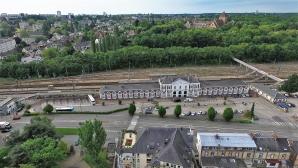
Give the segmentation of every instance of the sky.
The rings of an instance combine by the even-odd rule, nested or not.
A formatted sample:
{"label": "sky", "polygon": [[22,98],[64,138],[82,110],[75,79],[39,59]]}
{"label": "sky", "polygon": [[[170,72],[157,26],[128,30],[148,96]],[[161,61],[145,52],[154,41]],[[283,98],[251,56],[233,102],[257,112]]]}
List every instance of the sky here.
{"label": "sky", "polygon": [[59,9],[64,14],[70,13],[79,14],[101,14],[105,12],[109,14],[120,14],[153,13],[167,14],[198,13],[216,13],[224,11],[229,13],[238,12],[242,13],[245,12],[254,12],[257,10],[260,12],[298,12],[298,0],[1,0],[0,5],[0,13],[5,13],[16,14],[20,13],[37,14],[55,14]]}

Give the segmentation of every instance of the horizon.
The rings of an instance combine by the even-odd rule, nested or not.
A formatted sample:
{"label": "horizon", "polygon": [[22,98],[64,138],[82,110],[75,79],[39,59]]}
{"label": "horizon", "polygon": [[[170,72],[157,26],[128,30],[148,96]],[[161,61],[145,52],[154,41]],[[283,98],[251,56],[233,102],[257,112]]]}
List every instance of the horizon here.
{"label": "horizon", "polygon": [[67,1],[51,0],[45,0],[41,1],[33,0],[28,0],[24,1],[18,0],[12,0],[10,1],[4,1],[1,6],[5,8],[0,11],[0,13],[17,14],[21,13],[32,14],[55,14],[59,11],[61,11],[63,16],[73,12],[76,15],[99,15],[105,12],[108,14],[116,15],[127,14],[146,14],[150,13],[155,14],[192,14],[215,13],[220,13],[224,11],[227,13],[252,13],[258,11],[261,13],[298,13],[298,0],[242,0],[241,2],[236,0],[213,0],[212,2],[209,0],[155,0],[148,1],[140,0],[110,0],[108,3],[103,0],[76,0],[71,2]]}

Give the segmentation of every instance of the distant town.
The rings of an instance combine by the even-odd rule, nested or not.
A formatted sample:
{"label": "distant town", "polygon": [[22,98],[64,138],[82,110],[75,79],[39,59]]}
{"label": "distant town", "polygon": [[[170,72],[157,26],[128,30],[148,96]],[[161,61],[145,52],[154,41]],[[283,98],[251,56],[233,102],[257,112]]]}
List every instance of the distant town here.
{"label": "distant town", "polygon": [[70,168],[105,168],[109,167],[122,168],[283,168],[298,168],[298,80],[298,50],[298,13],[230,13],[226,12],[202,14],[148,14],[112,15],[105,13],[101,15],[75,15],[71,13],[65,14],[60,10],[55,14],[1,14],[0,21],[0,167],[41,168],[61,167]]}

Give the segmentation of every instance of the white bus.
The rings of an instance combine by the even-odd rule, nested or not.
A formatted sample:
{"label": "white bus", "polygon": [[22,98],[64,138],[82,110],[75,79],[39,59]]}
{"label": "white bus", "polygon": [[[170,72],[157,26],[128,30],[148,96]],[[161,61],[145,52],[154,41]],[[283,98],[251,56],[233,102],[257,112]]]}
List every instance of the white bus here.
{"label": "white bus", "polygon": [[88,95],[88,98],[91,104],[94,105],[96,104],[95,100],[92,95]]}
{"label": "white bus", "polygon": [[74,109],[74,107],[56,107],[55,110],[57,112],[72,112]]}

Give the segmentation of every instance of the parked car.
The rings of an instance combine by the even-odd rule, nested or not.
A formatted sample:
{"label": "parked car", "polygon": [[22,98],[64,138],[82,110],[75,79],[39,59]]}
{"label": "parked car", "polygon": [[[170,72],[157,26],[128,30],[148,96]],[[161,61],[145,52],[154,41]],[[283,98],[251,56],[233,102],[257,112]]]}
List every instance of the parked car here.
{"label": "parked car", "polygon": [[198,114],[195,112],[191,112],[191,116],[196,116]]}
{"label": "parked car", "polygon": [[187,98],[183,101],[186,102],[193,102],[193,99],[191,98]]}
{"label": "parked car", "polygon": [[191,114],[190,110],[189,112],[183,113],[184,116],[190,116]]}
{"label": "parked car", "polygon": [[21,116],[19,115],[14,115],[13,118],[13,120],[20,120],[21,118]]}
{"label": "parked car", "polygon": [[292,103],[288,103],[288,106],[291,107],[296,107],[296,105]]}
{"label": "parked car", "polygon": [[173,102],[181,102],[181,99],[177,97],[175,97],[174,99],[173,97]]}

